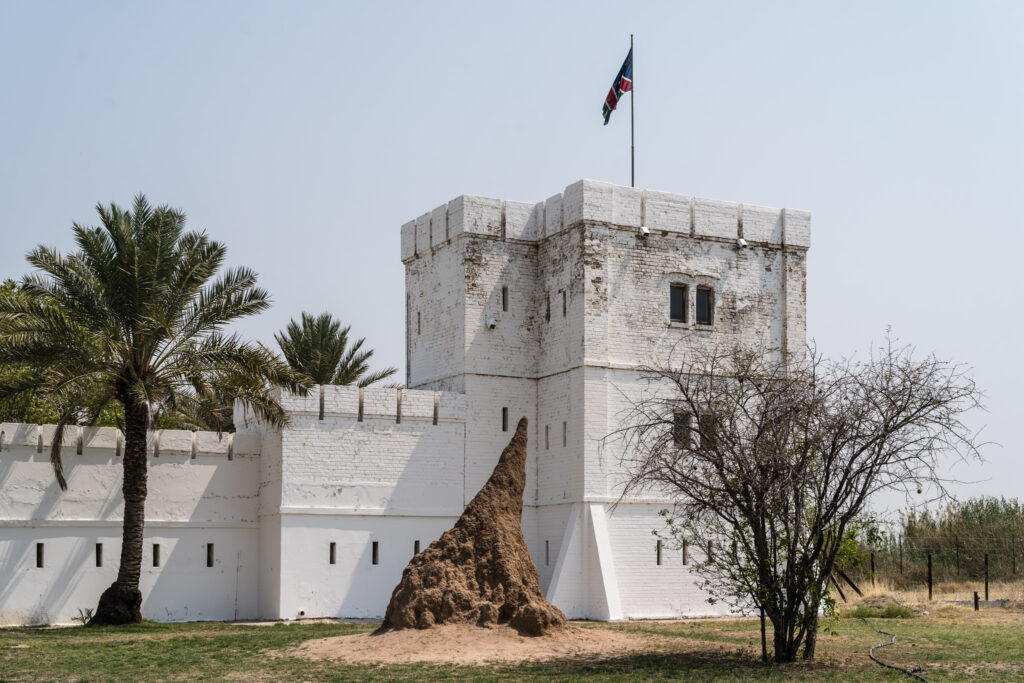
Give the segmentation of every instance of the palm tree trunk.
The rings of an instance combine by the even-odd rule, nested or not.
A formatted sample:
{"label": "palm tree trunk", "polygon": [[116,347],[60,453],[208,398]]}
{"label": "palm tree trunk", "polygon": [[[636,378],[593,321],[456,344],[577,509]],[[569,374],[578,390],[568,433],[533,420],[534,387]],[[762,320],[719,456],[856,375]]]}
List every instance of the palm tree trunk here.
{"label": "palm tree trunk", "polygon": [[125,447],[123,469],[123,483],[124,513],[120,565],[117,578],[101,595],[97,609],[88,625],[115,625],[141,622],[141,608],[142,596],[139,587],[143,551],[144,511],[147,492],[147,461],[146,444],[149,416],[149,410],[146,404],[126,401],[124,405],[125,413]]}

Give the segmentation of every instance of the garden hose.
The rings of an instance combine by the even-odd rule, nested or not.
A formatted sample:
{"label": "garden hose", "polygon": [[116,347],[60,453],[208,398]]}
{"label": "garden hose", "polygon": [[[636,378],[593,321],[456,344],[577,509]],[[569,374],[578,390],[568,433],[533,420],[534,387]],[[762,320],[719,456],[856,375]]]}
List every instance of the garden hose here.
{"label": "garden hose", "polygon": [[917,673],[924,670],[920,667],[915,667],[911,669],[906,669],[883,662],[874,655],[874,651],[894,644],[896,639],[896,635],[892,633],[883,631],[878,629],[864,618],[860,617],[861,620],[879,634],[887,635],[891,636],[891,641],[880,643],[873,646],[869,649],[869,657],[875,662],[883,667],[902,672],[914,678],[927,683],[927,679]]}

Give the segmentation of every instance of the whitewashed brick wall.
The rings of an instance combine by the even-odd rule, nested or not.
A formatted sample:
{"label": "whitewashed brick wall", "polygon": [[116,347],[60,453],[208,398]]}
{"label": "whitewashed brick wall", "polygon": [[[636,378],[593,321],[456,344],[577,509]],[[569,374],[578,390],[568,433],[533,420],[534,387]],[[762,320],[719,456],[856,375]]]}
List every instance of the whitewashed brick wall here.
{"label": "whitewashed brick wall", "polygon": [[[307,397],[279,394],[293,422],[281,431],[263,430],[252,416],[236,410],[237,435],[161,431],[152,438],[146,544],[160,543],[163,565],[143,570],[144,616],[161,620],[381,616],[417,540],[423,549],[450,526],[489,476],[522,415],[530,420],[523,529],[545,590],[555,583],[570,615],[589,618],[664,617],[713,613],[676,550],[666,547],[658,567],[652,530],[664,525],[657,512],[672,503],[665,491],[638,491],[620,500],[630,455],[605,438],[619,427],[629,403],[645,389],[636,367],[715,344],[762,341],[801,352],[806,336],[806,254],[810,239],[810,214],[581,181],[536,205],[464,195],[402,226],[402,259],[406,266],[407,388],[315,387]],[[64,438],[70,491],[58,492],[47,458],[53,426],[3,425],[0,437],[0,623],[68,622],[79,607],[92,607],[116,571],[120,539],[119,438],[116,430],[71,429]],[[697,285],[715,288],[715,322],[709,327],[669,322],[669,286],[677,282],[689,285],[691,321]],[[45,567],[35,568],[35,543],[45,543]],[[205,567],[207,543],[215,544],[215,567]],[[104,565],[95,567],[95,543],[103,543]],[[508,311],[502,306],[502,287],[508,288]],[[502,429],[502,408],[508,409],[507,431]]]}

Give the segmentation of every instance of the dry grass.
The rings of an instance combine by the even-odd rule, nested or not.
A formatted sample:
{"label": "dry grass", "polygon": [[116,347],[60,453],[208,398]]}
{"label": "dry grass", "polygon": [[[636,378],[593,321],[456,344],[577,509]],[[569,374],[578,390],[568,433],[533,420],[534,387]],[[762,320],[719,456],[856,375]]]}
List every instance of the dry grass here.
{"label": "dry grass", "polygon": [[[933,584],[933,601],[939,602],[948,601],[971,601],[975,590],[984,600],[984,581],[964,581],[962,582],[942,582]],[[873,585],[869,582],[864,585],[859,586],[866,596],[881,594],[891,595],[905,603],[928,603],[927,586],[923,585],[916,589],[898,588],[883,580],[879,580]],[[990,600],[1008,600],[1012,602],[1024,602],[1024,578],[1013,581],[990,582]]]}

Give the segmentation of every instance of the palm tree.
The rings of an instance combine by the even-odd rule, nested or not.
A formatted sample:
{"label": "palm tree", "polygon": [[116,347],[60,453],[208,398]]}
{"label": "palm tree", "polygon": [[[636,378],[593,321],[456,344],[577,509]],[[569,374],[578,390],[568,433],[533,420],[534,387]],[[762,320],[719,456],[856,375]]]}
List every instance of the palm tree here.
{"label": "palm tree", "polygon": [[36,391],[50,398],[61,412],[51,457],[60,488],[67,490],[59,456],[63,425],[80,420],[93,424],[108,406],[120,404],[125,438],[122,491],[124,499],[123,540],[117,579],[101,596],[90,624],[120,624],[141,622],[140,579],[147,480],[146,440],[155,414],[199,414],[217,397],[229,392],[270,425],[283,425],[288,418],[270,388],[275,384],[305,394],[305,381],[267,348],[224,332],[224,327],[237,319],[268,309],[268,294],[256,286],[256,273],[246,268],[233,268],[214,278],[225,261],[226,247],[200,232],[185,231],[185,214],[165,206],[154,208],[139,194],[128,212],[115,205],[96,207],[103,227],[72,226],[78,251],[67,256],[41,245],[26,256],[37,271],[23,278],[22,289],[28,296],[0,296],[0,364],[25,365],[39,370],[27,380],[0,385],[0,397]]}
{"label": "palm tree", "polygon": [[358,339],[349,348],[348,341],[350,326],[344,327],[327,312],[315,317],[303,311],[300,323],[292,319],[283,331],[275,336],[287,362],[293,369],[303,373],[310,378],[314,384],[348,385],[353,384],[364,387],[391,376],[397,372],[397,368],[391,367],[375,372],[369,372],[368,360],[373,356],[373,349],[361,350],[365,338]]}

